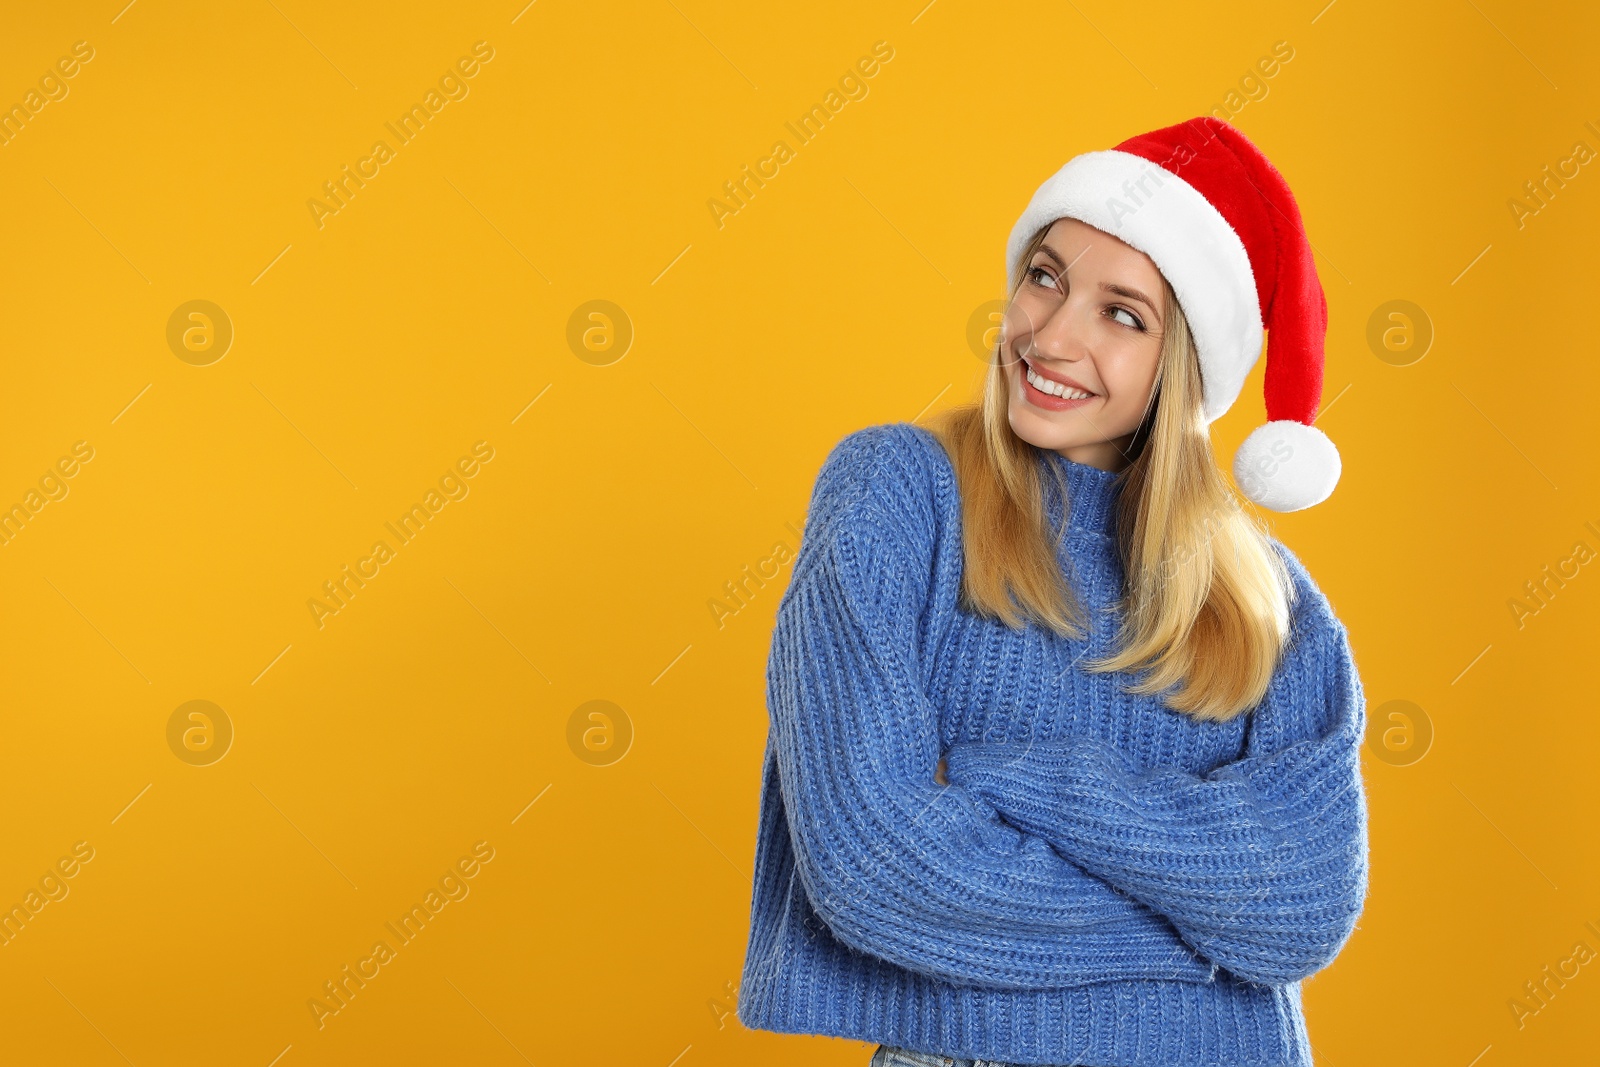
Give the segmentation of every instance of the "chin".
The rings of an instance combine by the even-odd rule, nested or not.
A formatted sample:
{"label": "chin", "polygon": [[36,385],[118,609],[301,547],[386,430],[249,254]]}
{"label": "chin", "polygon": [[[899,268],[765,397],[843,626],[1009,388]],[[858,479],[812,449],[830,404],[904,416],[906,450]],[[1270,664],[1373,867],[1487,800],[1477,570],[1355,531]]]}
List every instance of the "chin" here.
{"label": "chin", "polygon": [[[1083,433],[1081,427],[1063,424],[1045,414],[1033,409],[1023,401],[1013,401],[1008,408],[1008,420],[1013,431],[1019,438],[1039,448],[1058,451],[1089,443],[1090,439]],[[1074,418],[1070,422],[1081,423],[1082,419]]]}

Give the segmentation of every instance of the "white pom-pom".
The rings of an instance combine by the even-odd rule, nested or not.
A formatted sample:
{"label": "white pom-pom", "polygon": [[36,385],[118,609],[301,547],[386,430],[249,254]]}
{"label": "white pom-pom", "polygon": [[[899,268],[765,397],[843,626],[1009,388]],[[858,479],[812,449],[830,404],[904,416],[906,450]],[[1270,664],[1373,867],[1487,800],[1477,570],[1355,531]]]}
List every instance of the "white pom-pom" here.
{"label": "white pom-pom", "polygon": [[1261,507],[1280,512],[1292,512],[1318,504],[1330,495],[1341,475],[1341,457],[1332,442],[1320,429],[1294,420],[1274,420],[1259,426],[1249,434],[1236,452],[1233,467],[1236,482],[1244,495]]}

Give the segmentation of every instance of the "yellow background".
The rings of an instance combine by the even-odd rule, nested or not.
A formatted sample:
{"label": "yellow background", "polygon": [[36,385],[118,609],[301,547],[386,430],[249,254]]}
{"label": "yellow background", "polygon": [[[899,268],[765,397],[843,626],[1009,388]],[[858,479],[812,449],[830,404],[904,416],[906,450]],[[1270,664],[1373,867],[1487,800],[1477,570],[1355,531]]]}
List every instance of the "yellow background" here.
{"label": "yellow background", "polygon": [[[95,854],[0,954],[0,1059],[7,1063],[296,1065],[362,1063],[864,1064],[870,1045],[745,1031],[731,1014],[746,941],[770,624],[788,569],[719,624],[710,602],[793,537],[822,457],[850,429],[914,417],[972,395],[982,365],[966,343],[972,313],[1001,294],[1004,237],[1036,185],[1072,155],[1217,108],[1279,40],[1295,53],[1233,117],[1293,184],[1316,249],[1331,316],[1322,426],[1342,449],[1344,480],[1324,505],[1272,519],[1350,626],[1377,734],[1387,701],[1413,701],[1434,737],[1420,760],[1401,732],[1368,744],[1373,890],[1358,931],[1337,963],[1304,986],[1313,1043],[1323,1064],[1567,1064],[1592,1055],[1600,965],[1585,965],[1519,1026],[1509,1003],[1582,942],[1600,951],[1594,824],[1596,566],[1585,565],[1520,626],[1508,602],[1596,535],[1594,268],[1600,180],[1589,163],[1520,228],[1507,202],[1581,140],[1600,151],[1593,8],[1505,3],[968,4],[495,3],[379,4],[106,2],[10,8],[0,31],[0,105],[18,102],[81,39],[95,54],[0,152],[6,227],[0,263],[0,505],[18,503],[78,440],[95,454],[0,552],[4,707],[0,900],[18,902],[80,840]],[[307,605],[480,440],[495,450],[469,487],[320,629]],[[469,887],[320,1029],[308,1004],[480,840],[495,850]],[[480,40],[495,56],[320,229],[307,205]],[[224,358],[194,367],[167,346],[167,319],[191,299],[222,307],[235,332]],[[168,718],[191,699],[220,706],[236,734],[221,761],[194,767],[167,745]],[[1367,344],[1368,317],[1391,299],[1420,306],[1436,334],[1424,359],[1395,367]],[[613,301],[635,332],[623,358],[598,367],[568,347],[568,318],[588,300]],[[587,700],[617,704],[633,735],[622,759],[596,767],[569,742],[569,720]],[[809,145],[785,130],[880,40],[894,55]],[[782,138],[795,157],[720,229],[706,203]],[[1213,434],[1222,463],[1262,416],[1260,365]]]}

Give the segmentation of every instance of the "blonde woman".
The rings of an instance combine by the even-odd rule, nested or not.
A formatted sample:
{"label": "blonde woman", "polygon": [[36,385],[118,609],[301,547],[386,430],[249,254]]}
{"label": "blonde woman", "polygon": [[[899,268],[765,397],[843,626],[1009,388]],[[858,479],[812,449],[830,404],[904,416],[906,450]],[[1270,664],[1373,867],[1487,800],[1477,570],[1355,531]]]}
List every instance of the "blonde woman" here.
{"label": "blonde woman", "polygon": [[1347,631],[1300,561],[1241,506],[1214,460],[1206,428],[1235,401],[1267,335],[1266,419],[1235,454],[1235,482],[1252,503],[1287,512],[1328,497],[1341,474],[1337,449],[1312,423],[1319,403],[1326,307],[1296,204],[1282,176],[1236,128],[1202,117],[1076,157],[1037,190],[1007,241],[1010,300],[979,404],[945,413],[932,429],[899,422],[852,432],[831,451],[817,479],[798,560],[779,609],[768,668],[769,714],[749,940],[737,1010],[748,1027],[876,1042],[872,1067],[1310,1065],[1299,982],[1331,963],[1351,936],[1368,891],[1367,812],[1358,754],[1367,710]]}

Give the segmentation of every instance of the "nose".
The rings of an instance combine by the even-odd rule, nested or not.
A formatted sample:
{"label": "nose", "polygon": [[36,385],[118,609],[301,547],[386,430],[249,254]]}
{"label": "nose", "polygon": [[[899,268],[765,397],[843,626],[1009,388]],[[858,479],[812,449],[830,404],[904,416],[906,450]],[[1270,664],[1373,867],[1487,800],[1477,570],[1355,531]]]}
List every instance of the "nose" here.
{"label": "nose", "polygon": [[1019,348],[1021,355],[1055,360],[1078,361],[1087,355],[1086,331],[1083,326],[1078,303],[1070,297],[1044,312],[1043,321],[1037,321],[1038,312],[1032,312],[1027,324],[1031,331]]}

